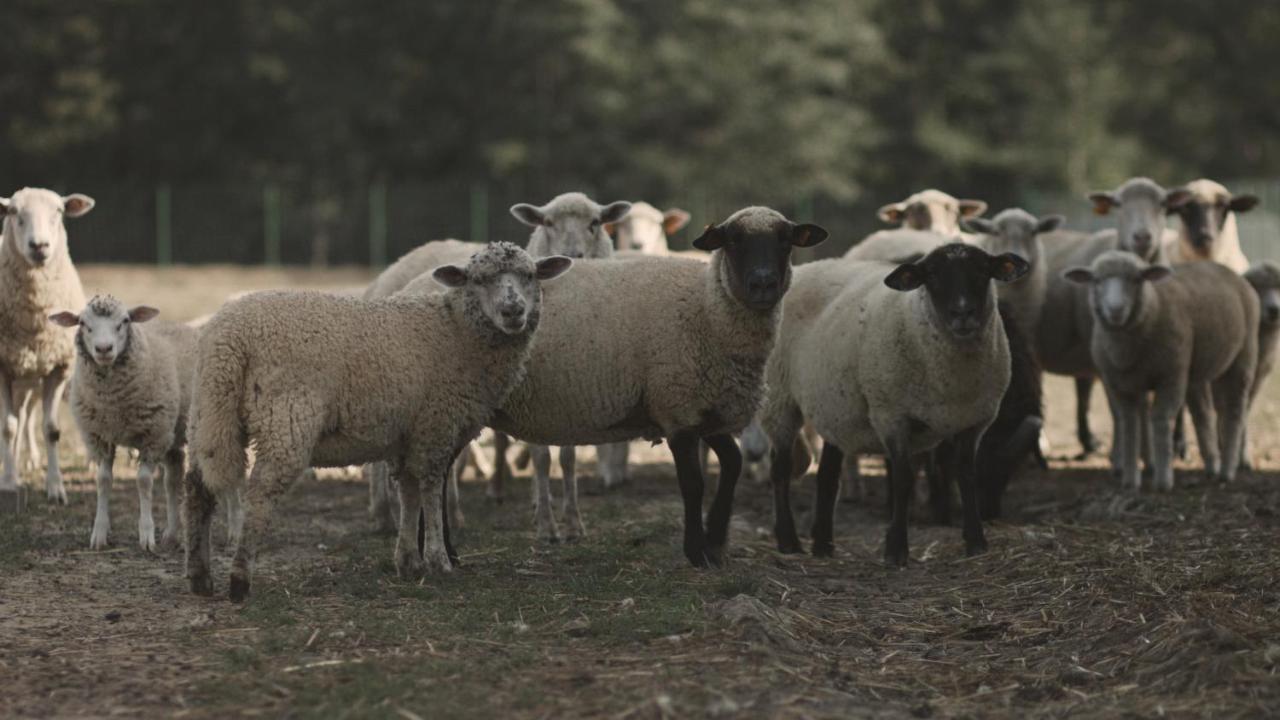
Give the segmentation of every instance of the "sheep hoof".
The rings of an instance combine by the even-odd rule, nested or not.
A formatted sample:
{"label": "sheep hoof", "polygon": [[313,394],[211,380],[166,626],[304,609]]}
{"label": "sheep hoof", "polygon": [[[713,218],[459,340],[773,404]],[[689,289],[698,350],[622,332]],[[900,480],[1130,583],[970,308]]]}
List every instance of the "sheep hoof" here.
{"label": "sheep hoof", "polygon": [[213,595],[214,591],[212,579],[210,575],[207,571],[200,571],[189,574],[189,583],[192,594],[208,597]]}
{"label": "sheep hoof", "polygon": [[779,538],[777,542],[777,548],[780,553],[787,554],[798,554],[804,551],[797,537],[793,536],[789,538]]}
{"label": "sheep hoof", "polygon": [[171,552],[180,548],[180,543],[176,531],[172,533],[166,531],[162,536],[158,546],[160,551],[165,552]]}
{"label": "sheep hoof", "polygon": [[68,505],[68,499],[64,488],[60,485],[56,487],[51,487],[47,489],[47,500],[51,503],[64,506]]}
{"label": "sheep hoof", "polygon": [[250,583],[247,577],[233,574],[230,579],[229,594],[229,598],[232,602],[239,603],[244,602],[248,597],[250,590]]}
{"label": "sheep hoof", "polygon": [[717,545],[715,546],[709,546],[705,549],[704,553],[711,567],[722,567],[725,563],[725,549],[724,545]]}
{"label": "sheep hoof", "polygon": [[973,557],[988,552],[988,545],[984,537],[980,537],[975,540],[966,541],[966,557]]}
{"label": "sheep hoof", "polygon": [[907,566],[909,558],[908,545],[904,542],[897,543],[891,542],[887,542],[885,552],[885,562],[890,567],[903,568]]}
{"label": "sheep hoof", "polygon": [[834,544],[829,541],[814,541],[811,548],[811,552],[814,557],[830,558],[834,556]]}

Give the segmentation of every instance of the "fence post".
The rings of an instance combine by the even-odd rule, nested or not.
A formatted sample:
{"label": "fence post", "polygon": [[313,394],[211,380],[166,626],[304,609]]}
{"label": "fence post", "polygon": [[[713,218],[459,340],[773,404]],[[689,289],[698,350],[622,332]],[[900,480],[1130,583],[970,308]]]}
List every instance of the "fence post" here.
{"label": "fence post", "polygon": [[155,194],[155,226],[156,248],[156,264],[162,266],[172,265],[172,226],[171,189],[168,184],[162,184],[157,186]]}
{"label": "fence post", "polygon": [[387,190],[384,183],[375,183],[369,187],[369,261],[372,267],[381,268],[386,265],[388,225],[387,218]]}
{"label": "fence post", "polygon": [[271,184],[264,186],[263,195],[264,229],[264,261],[267,266],[277,266],[281,264],[281,239],[282,225],[281,192],[278,186]]}
{"label": "fence post", "polygon": [[487,185],[483,183],[473,183],[470,192],[471,235],[470,240],[483,243],[488,241],[489,202]]}

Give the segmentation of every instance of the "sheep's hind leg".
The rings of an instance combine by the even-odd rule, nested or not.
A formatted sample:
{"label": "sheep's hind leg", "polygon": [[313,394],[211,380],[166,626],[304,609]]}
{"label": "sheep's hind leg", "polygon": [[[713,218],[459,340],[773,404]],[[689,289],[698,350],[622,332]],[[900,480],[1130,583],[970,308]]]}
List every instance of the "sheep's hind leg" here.
{"label": "sheep's hind leg", "polygon": [[949,475],[958,481],[961,496],[963,520],[963,533],[966,555],[970,557],[987,552],[988,547],[983,530],[977,493],[976,458],[979,441],[983,432],[983,428],[971,428],[956,435],[952,442],[952,453],[949,459]]}
{"label": "sheep's hind leg", "polygon": [[1186,401],[1191,415],[1206,477],[1216,479],[1220,473],[1221,463],[1223,458],[1219,457],[1218,426],[1214,403],[1209,384],[1203,383],[1188,387]]}
{"label": "sheep's hind leg", "polygon": [[569,542],[575,542],[586,535],[585,529],[578,506],[578,481],[576,473],[576,448],[572,446],[561,446],[559,453],[559,459],[564,481],[563,520],[566,526],[565,540]]}
{"label": "sheep's hind leg", "polygon": [[844,462],[844,454],[834,443],[826,442],[823,447],[816,478],[816,490],[814,520],[811,531],[812,543],[811,553],[816,557],[830,557],[834,555],[833,532],[835,503],[839,492],[840,476]]}
{"label": "sheep's hind leg", "polygon": [[210,570],[210,559],[212,539],[212,519],[216,506],[216,499],[204,483],[201,469],[194,461],[184,478],[184,524],[186,535],[186,573],[192,593],[207,596],[214,594]]}
{"label": "sheep's hind leg", "polygon": [[1088,417],[1094,377],[1075,377],[1077,437],[1082,449],[1079,459],[1084,459],[1098,450],[1098,443],[1091,431]]}
{"label": "sheep's hind leg", "polygon": [[304,464],[291,462],[260,449],[252,472],[241,499],[244,505],[244,524],[242,533],[233,555],[229,589],[229,597],[234,602],[243,602],[250,594],[252,569],[257,557],[259,547],[272,519],[272,513],[276,500],[288,490],[307,468]]}
{"label": "sheep's hind leg", "polygon": [[67,497],[60,472],[57,448],[61,436],[58,417],[58,412],[63,392],[67,383],[67,368],[58,368],[44,378],[42,395],[46,445],[46,491],[48,499],[63,505],[67,504]]}
{"label": "sheep's hind leg", "polygon": [[1173,466],[1174,450],[1173,428],[1177,416],[1181,416],[1183,400],[1187,395],[1185,386],[1179,385],[1174,387],[1160,389],[1155,392],[1154,403],[1149,412],[1151,432],[1153,483],[1155,489],[1168,491],[1174,488]]}
{"label": "sheep's hind leg", "polygon": [[178,547],[181,518],[180,520],[180,508],[181,482],[185,458],[185,450],[177,448],[168,451],[165,455],[163,463],[163,480],[166,496],[166,526],[160,541],[160,548],[168,550]]}
{"label": "sheep's hind leg", "polygon": [[155,474],[157,467],[155,463],[143,460],[139,463],[137,474],[137,488],[139,503],[138,538],[139,545],[143,550],[154,553],[156,549],[155,532],[155,526],[153,514],[153,493]]}
{"label": "sheep's hind leg", "polygon": [[771,453],[770,468],[771,481],[773,486],[775,523],[774,531],[777,548],[782,553],[801,553],[802,549],[795,526],[794,518],[790,503],[790,486],[792,478],[792,467],[794,447],[793,442],[789,440],[773,442]]}
{"label": "sheep's hind leg", "polygon": [[422,509],[421,492],[421,483],[419,477],[408,475],[403,463],[397,463],[392,470],[397,476],[397,484],[400,500],[400,517],[394,559],[398,575],[402,579],[415,579],[422,576],[425,568],[418,540],[419,522]]}
{"label": "sheep's hind leg", "polygon": [[702,505],[704,490],[703,480],[699,463],[699,437],[691,433],[678,433],[667,440],[673,457],[684,506],[684,535],[683,548],[687,559],[696,567],[707,567],[713,563],[707,552],[707,537],[703,522]]}
{"label": "sheep's hind leg", "polygon": [[115,447],[94,438],[91,442],[91,452],[97,467],[96,478],[97,506],[90,541],[90,550],[104,549],[108,545],[110,528],[109,503]]}
{"label": "sheep's hind leg", "polygon": [[6,375],[0,372],[0,429],[3,433],[3,472],[0,476],[0,491],[18,493],[17,466],[14,449],[18,431],[17,408],[15,404],[13,381]]}
{"label": "sheep's hind leg", "polygon": [[396,529],[394,510],[392,506],[388,466],[386,462],[378,462],[365,465],[362,471],[367,477],[370,491],[370,507],[369,512],[374,524],[375,531],[379,533],[390,534],[394,533]]}
{"label": "sheep's hind leg", "polygon": [[890,492],[892,505],[892,514],[890,524],[886,533],[885,552],[885,562],[892,567],[905,567],[909,559],[908,529],[907,531],[909,507],[915,479],[915,469],[908,441],[909,429],[904,427],[885,437],[886,459],[889,465]]}

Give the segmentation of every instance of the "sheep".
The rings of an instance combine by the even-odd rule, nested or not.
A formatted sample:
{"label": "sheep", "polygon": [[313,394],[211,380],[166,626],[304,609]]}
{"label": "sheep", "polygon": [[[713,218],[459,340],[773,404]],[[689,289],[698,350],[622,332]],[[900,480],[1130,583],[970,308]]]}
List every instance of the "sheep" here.
{"label": "sheep", "polygon": [[1085,456],[1096,451],[1098,443],[1089,429],[1088,414],[1090,395],[1096,373],[1090,353],[1093,319],[1086,289],[1065,279],[1061,273],[1071,267],[1086,266],[1104,252],[1117,249],[1132,252],[1148,262],[1156,263],[1164,261],[1163,245],[1158,240],[1164,236],[1166,212],[1187,201],[1191,193],[1183,188],[1165,189],[1148,178],[1136,177],[1128,180],[1115,190],[1093,192],[1088,195],[1096,214],[1111,215],[1115,209],[1116,227],[1089,235],[1077,232],[1059,230],[1045,235],[1043,244],[1048,280],[1043,307],[1035,338],[1036,358],[1046,372],[1074,377],[1076,381],[1077,409],[1077,436]]}
{"label": "sheep", "polygon": [[[815,246],[828,235],[817,225],[793,223],[778,212],[764,207],[747,207],[705,230],[692,245],[711,254],[707,262],[684,258],[639,256],[607,261],[583,261],[570,278],[547,291],[543,322],[525,377],[494,416],[492,428],[532,443],[569,445],[611,443],[641,438],[667,442],[675,463],[685,511],[683,554],[695,566],[719,565],[723,559],[735,487],[742,461],[733,435],[747,426],[759,403],[765,361],[774,342],[779,303],[791,281],[790,249]],[[701,509],[704,489],[697,456],[700,438],[719,456],[722,477],[704,527]],[[545,537],[555,534],[552,517],[541,515],[539,534]],[[625,307],[617,305],[616,297],[629,298]]]}
{"label": "sheep", "polygon": [[899,225],[905,229],[930,230],[946,237],[953,237],[961,233],[960,223],[961,219],[981,216],[986,210],[988,204],[980,200],[959,200],[944,192],[934,189],[927,189],[916,193],[902,201],[885,205],[878,210],[878,217],[887,224]]}
{"label": "sheep", "polygon": [[[1242,276],[1251,285],[1258,296],[1260,307],[1260,320],[1258,334],[1258,360],[1249,398],[1249,405],[1251,409],[1262,386],[1274,368],[1277,343],[1280,339],[1280,264],[1268,261],[1253,264]],[[1245,435],[1242,441],[1241,468],[1249,468],[1251,453],[1246,423]]]}
{"label": "sheep", "polygon": [[842,258],[849,260],[872,261],[892,261],[918,254],[924,255],[949,242],[963,239],[956,235],[948,236],[932,230],[902,229],[876,231],[853,246]]}
{"label": "sheep", "polygon": [[187,418],[193,379],[190,369],[194,366],[197,330],[186,325],[162,322],[144,326],[160,312],[149,306],[128,307],[110,295],[93,297],[81,313],[63,311],[50,316],[53,324],[74,329],[77,360],[69,391],[72,411],[89,451],[89,459],[97,465],[97,510],[90,539],[91,550],[106,548],[110,526],[108,505],[116,446],[135,448],[139,451],[138,484],[139,505],[138,542],[144,551],[156,551],[155,530],[152,514],[152,483],[156,471],[162,472],[166,496],[166,526],[160,543],[164,548],[177,546],[179,522],[179,485],[184,471]]}
{"label": "sheep", "polygon": [[[1102,377],[1117,420],[1116,438],[1122,482],[1136,491],[1142,487],[1138,464],[1142,426],[1149,422],[1155,488],[1172,490],[1172,424],[1185,399],[1191,412],[1207,474],[1227,483],[1234,478],[1241,454],[1241,440],[1258,354],[1259,300],[1249,284],[1230,269],[1216,263],[1190,263],[1173,268],[1151,264],[1130,253],[1109,250],[1096,257],[1088,267],[1072,267],[1063,272],[1064,279],[1086,288],[1094,321],[1090,345],[1092,358]],[[1155,396],[1148,415],[1148,392]]]}
{"label": "sheep", "polygon": [[970,244],[952,243],[936,249],[919,262],[901,264],[831,260],[813,262],[796,269],[794,286],[784,303],[776,350],[769,360],[761,421],[773,447],[771,469],[775,492],[775,536],[780,552],[801,551],[789,505],[790,453],[796,433],[809,421],[824,441],[817,477],[819,499],[812,532],[814,555],[832,555],[833,508],[843,453],[885,453],[891,469],[893,512],[886,539],[885,556],[888,565],[905,566],[908,556],[906,505],[914,482],[913,456],[952,438],[953,451],[945,460],[951,475],[959,480],[964,511],[964,539],[969,556],[986,550],[975,494],[974,463],[980,438],[994,419],[1010,381],[1009,345],[1000,324],[992,280],[1010,283],[1028,272],[1028,262],[1013,254],[993,256]]}
{"label": "sheep", "polygon": [[51,502],[67,503],[57,456],[57,448],[61,433],[57,412],[75,354],[71,331],[48,322],[49,315],[62,309],[83,307],[85,303],[81,282],[69,255],[64,217],[82,217],[94,207],[94,199],[82,194],[61,195],[45,189],[23,188],[7,198],[0,197],[0,212],[4,216],[0,255],[0,284],[4,289],[0,309],[0,411],[3,415],[3,472],[0,476],[0,494],[17,492],[17,466],[12,447],[18,430],[15,383],[22,380],[41,380],[46,459],[45,493]]}
{"label": "sheep", "polygon": [[1066,221],[1062,215],[1049,215],[1039,218],[1019,208],[1009,208],[990,218],[967,218],[961,220],[961,227],[976,236],[975,242],[991,254],[1015,253],[1030,263],[1031,269],[1025,276],[1014,282],[1000,285],[998,289],[999,298],[1014,316],[1018,332],[1029,340],[1037,336],[1048,283],[1048,272],[1044,258],[1043,236],[1058,229]]}
{"label": "sheep", "polygon": [[1183,202],[1170,208],[1171,213],[1177,215],[1181,222],[1176,232],[1168,234],[1164,244],[1168,262],[1174,264],[1204,260],[1216,261],[1243,275],[1249,268],[1249,263],[1240,246],[1235,214],[1250,211],[1257,203],[1259,198],[1250,194],[1234,195],[1219,183],[1208,179],[1199,179],[1186,184],[1185,189],[1190,193]]}
{"label": "sheep", "polygon": [[[218,495],[244,487],[245,522],[231,565],[230,599],[242,602],[250,591],[251,564],[266,531],[274,504],[305,469],[388,460],[399,478],[400,522],[394,559],[400,577],[451,571],[453,558],[441,497],[446,474],[461,449],[472,440],[523,372],[541,315],[541,284],[564,273],[574,261],[561,255],[535,260],[515,245],[498,241],[477,252],[464,267],[445,265],[434,270],[431,277],[449,288],[445,293],[408,294],[373,301],[314,292],[271,292],[254,294],[224,306],[204,328],[197,349],[196,384],[191,411],[191,468],[185,477],[186,573],[193,593],[212,594],[209,560],[211,517]],[[253,473],[245,482],[245,448],[255,448]],[[417,519],[425,508],[423,546],[418,548]],[[363,351],[369,346],[380,348],[375,356]]]}
{"label": "sheep", "polygon": [[668,238],[687,224],[691,217],[689,213],[679,208],[671,208],[662,212],[647,202],[637,201],[631,203],[630,211],[625,218],[612,224],[611,233],[615,238],[617,251],[633,251],[650,255],[668,255],[673,253],[668,246]]}

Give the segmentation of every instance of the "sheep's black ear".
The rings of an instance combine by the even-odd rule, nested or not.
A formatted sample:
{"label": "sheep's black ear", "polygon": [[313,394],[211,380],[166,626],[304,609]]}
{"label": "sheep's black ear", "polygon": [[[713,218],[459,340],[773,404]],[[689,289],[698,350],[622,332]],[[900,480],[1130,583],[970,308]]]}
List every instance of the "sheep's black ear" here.
{"label": "sheep's black ear", "polygon": [[1148,282],[1158,282],[1172,276],[1173,272],[1168,266],[1160,265],[1152,265],[1143,269],[1140,275],[1141,279]]}
{"label": "sheep's black ear", "polygon": [[900,202],[898,203],[893,203],[882,206],[877,212],[877,217],[887,224],[901,224],[905,210],[905,205]]}
{"label": "sheep's black ear", "polygon": [[79,318],[77,314],[67,311],[62,311],[49,316],[50,321],[59,326],[68,328],[77,326],[79,323]]}
{"label": "sheep's black ear", "polygon": [[812,247],[819,244],[827,239],[828,235],[827,231],[818,225],[807,223],[800,224],[792,224],[791,233],[791,245],[798,247]]}
{"label": "sheep's black ear", "polygon": [[914,263],[908,263],[899,266],[884,279],[884,284],[889,288],[900,291],[910,291],[918,288],[924,284],[926,273],[921,265]]}
{"label": "sheep's black ear", "polygon": [[1257,205],[1259,201],[1258,197],[1252,194],[1243,194],[1232,197],[1227,207],[1232,211],[1238,213],[1246,212],[1252,209]]}
{"label": "sheep's black ear", "polygon": [[1042,217],[1038,222],[1035,230],[1036,234],[1046,233],[1057,229],[1065,223],[1065,216],[1058,214],[1053,214]]}
{"label": "sheep's black ear", "polygon": [[1112,193],[1100,191],[1089,193],[1087,197],[1092,202],[1094,213],[1098,215],[1107,215],[1113,209],[1121,205],[1119,198]]}
{"label": "sheep's black ear", "polygon": [[669,236],[675,233],[681,229],[688,223],[691,218],[690,213],[678,208],[670,208],[664,212],[662,224],[664,233]]}
{"label": "sheep's black ear", "polygon": [[991,220],[979,217],[968,218],[962,217],[959,222],[960,227],[964,230],[971,233],[994,235],[998,234],[997,230],[994,224]]}
{"label": "sheep's black ear", "polygon": [[160,314],[159,310],[153,307],[147,306],[138,306],[131,309],[128,314],[130,321],[139,323],[146,322],[153,319]]}
{"label": "sheep's black ear", "polygon": [[990,258],[990,274],[993,279],[1003,282],[1011,282],[1024,276],[1030,269],[1030,263],[1020,256],[1014,253],[1006,253]]}
{"label": "sheep's black ear", "polygon": [[531,227],[538,227],[546,224],[546,216],[542,209],[526,203],[520,203],[510,207],[510,213],[519,221]]}
{"label": "sheep's black ear", "polygon": [[707,225],[701,235],[693,241],[692,246],[700,250],[710,252],[720,248],[724,245],[724,232],[719,226],[713,225]]}
{"label": "sheep's black ear", "polygon": [[600,218],[602,223],[617,223],[626,217],[630,211],[632,206],[631,202],[621,201],[616,201],[602,208]]}
{"label": "sheep's black ear", "polygon": [[1166,192],[1162,202],[1163,206],[1168,210],[1176,210],[1194,199],[1194,194],[1189,190],[1182,187],[1170,189]]}
{"label": "sheep's black ear", "polygon": [[573,260],[565,256],[556,255],[539,259],[536,263],[536,276],[538,280],[549,280],[559,276],[569,269],[573,263]]}
{"label": "sheep's black ear", "polygon": [[1083,267],[1077,267],[1064,270],[1061,275],[1061,277],[1071,282],[1079,284],[1086,284],[1091,283],[1094,279],[1094,275],[1090,269]]}
{"label": "sheep's black ear", "polygon": [[969,199],[963,199],[958,201],[959,217],[964,218],[975,218],[980,216],[986,211],[988,206],[985,201]]}
{"label": "sheep's black ear", "polygon": [[433,278],[442,285],[453,288],[464,286],[468,282],[468,277],[465,270],[455,265],[445,265],[435,269],[432,274]]}

